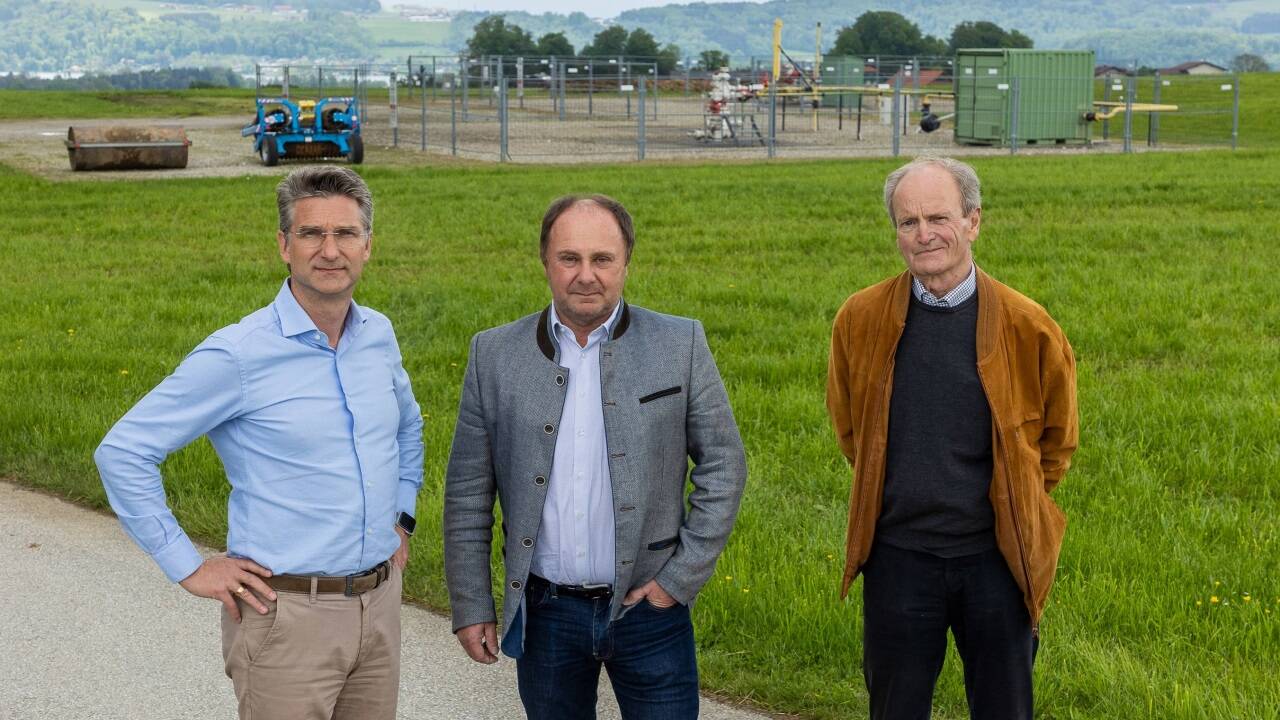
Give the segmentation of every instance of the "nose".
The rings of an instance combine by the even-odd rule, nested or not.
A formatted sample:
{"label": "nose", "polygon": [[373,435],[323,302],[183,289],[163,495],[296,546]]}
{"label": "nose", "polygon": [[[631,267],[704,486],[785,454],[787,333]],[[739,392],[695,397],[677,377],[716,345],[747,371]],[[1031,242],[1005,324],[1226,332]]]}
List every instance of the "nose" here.
{"label": "nose", "polygon": [[325,234],[320,248],[321,256],[327,259],[335,259],[339,257],[340,253],[336,237],[334,233],[330,232]]}
{"label": "nose", "polygon": [[929,245],[932,232],[927,220],[921,218],[918,223],[916,228],[915,237],[916,242],[922,245]]}

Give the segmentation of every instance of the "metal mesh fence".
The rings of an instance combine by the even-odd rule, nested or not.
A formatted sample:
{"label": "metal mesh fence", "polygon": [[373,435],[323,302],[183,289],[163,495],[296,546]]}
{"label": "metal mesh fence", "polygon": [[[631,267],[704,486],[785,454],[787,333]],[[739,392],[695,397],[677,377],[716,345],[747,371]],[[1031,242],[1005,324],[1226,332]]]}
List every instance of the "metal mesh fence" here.
{"label": "metal mesh fence", "polygon": [[363,101],[363,134],[367,143],[489,161],[545,163],[711,158],[799,158],[1029,152],[1064,147],[1093,151],[1139,151],[1159,147],[1234,146],[1238,142],[1239,84],[1233,76],[1118,77],[1090,78],[1008,74],[991,68],[972,79],[954,72],[949,60],[825,58],[818,85],[804,67],[768,87],[762,83],[768,70],[750,67],[720,75],[690,71],[658,76],[656,64],[630,61],[497,58],[479,62],[420,58],[402,66],[343,68],[259,68],[259,94],[354,94]]}

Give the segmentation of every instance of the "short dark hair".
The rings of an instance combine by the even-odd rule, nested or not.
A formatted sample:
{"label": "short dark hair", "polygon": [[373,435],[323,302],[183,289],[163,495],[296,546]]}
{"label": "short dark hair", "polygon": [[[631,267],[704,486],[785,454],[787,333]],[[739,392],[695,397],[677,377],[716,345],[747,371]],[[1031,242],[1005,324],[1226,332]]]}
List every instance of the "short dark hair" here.
{"label": "short dark hair", "polygon": [[626,262],[629,263],[635,241],[635,236],[632,218],[623,205],[615,199],[602,194],[572,194],[560,197],[551,203],[544,215],[541,226],[540,241],[540,257],[545,265],[547,258],[547,250],[552,228],[560,216],[577,205],[587,203],[594,205],[610,213],[616,221],[624,240]]}
{"label": "short dark hair", "polygon": [[292,228],[294,205],[299,200],[309,198],[339,196],[352,198],[357,204],[364,232],[372,233],[373,211],[373,202],[371,193],[367,185],[360,176],[349,168],[331,165],[304,166],[293,171],[276,186],[280,232],[288,233]]}

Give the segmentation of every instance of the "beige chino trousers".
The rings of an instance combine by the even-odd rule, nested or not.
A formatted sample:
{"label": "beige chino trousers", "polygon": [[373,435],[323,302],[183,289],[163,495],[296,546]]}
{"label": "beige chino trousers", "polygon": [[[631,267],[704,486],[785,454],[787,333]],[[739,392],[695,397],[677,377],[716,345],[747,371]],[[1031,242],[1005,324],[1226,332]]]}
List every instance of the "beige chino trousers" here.
{"label": "beige chino trousers", "polygon": [[374,590],[354,597],[331,593],[310,594],[277,591],[277,601],[264,601],[270,611],[263,616],[242,601],[238,601],[242,619],[238,624],[222,609],[222,645],[226,673],[232,680],[241,720],[395,720],[400,673],[402,572],[393,565],[388,580]]}

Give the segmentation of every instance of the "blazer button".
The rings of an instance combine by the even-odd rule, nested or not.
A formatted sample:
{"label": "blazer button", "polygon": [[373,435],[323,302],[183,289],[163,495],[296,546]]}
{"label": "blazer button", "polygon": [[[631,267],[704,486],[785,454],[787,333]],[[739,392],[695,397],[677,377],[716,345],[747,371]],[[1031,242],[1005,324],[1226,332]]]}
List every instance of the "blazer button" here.
{"label": "blazer button", "polygon": [[557,386],[563,386],[565,381],[563,375],[557,375],[555,378],[555,382]]}
{"label": "blazer button", "polygon": [[554,428],[552,424],[546,424],[543,429],[545,434],[551,434],[554,432]]}
{"label": "blazer button", "polygon": [[541,486],[546,484],[546,477],[539,475],[534,478],[535,485]]}
{"label": "blazer button", "polygon": [[521,581],[517,580],[512,580],[510,586],[513,590],[517,590],[521,589],[522,585]]}
{"label": "blazer button", "polygon": [[531,548],[534,544],[533,539],[526,537],[521,540],[522,546],[526,548]]}

